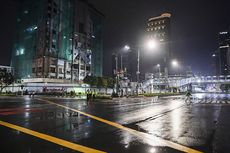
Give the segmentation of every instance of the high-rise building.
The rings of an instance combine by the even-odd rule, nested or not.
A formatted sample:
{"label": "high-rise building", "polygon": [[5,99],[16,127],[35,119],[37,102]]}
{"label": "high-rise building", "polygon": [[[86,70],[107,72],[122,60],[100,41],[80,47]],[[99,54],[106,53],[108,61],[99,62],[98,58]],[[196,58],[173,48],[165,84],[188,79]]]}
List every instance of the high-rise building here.
{"label": "high-rise building", "polygon": [[159,16],[155,17],[149,19],[147,25],[147,31],[150,38],[153,38],[161,42],[165,42],[166,43],[170,41],[170,22],[171,14],[167,13],[165,13]]}
{"label": "high-rise building", "polygon": [[14,67],[15,77],[22,79],[26,79],[47,78],[52,80],[59,79],[77,81],[83,80],[86,75],[102,76],[103,41],[102,37],[103,31],[103,25],[104,15],[96,9],[85,0],[21,0],[20,3],[19,14],[17,20],[17,33],[15,38],[15,42],[12,54],[12,66]]}
{"label": "high-rise building", "polygon": [[222,32],[220,32],[219,35],[219,48],[216,52],[215,56],[216,62],[216,71],[217,75],[229,75],[230,73],[230,32],[226,31]]}
{"label": "high-rise building", "polygon": [[161,58],[163,59],[161,64],[164,68],[165,66],[165,74],[168,75],[168,71],[167,67],[169,60],[171,56],[170,46],[171,40],[170,26],[170,22],[171,14],[169,13],[163,13],[162,15],[155,17],[149,19],[147,25],[147,34],[148,38],[153,39],[154,39],[160,43],[161,49],[164,54],[164,57]]}

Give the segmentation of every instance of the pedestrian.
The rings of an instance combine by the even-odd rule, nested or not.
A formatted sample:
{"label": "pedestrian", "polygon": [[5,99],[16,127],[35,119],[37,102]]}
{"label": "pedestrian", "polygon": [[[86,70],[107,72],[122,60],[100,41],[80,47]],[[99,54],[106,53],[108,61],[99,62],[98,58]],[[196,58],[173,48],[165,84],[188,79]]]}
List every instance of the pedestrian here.
{"label": "pedestrian", "polygon": [[89,88],[86,92],[87,103],[88,101],[89,103]]}
{"label": "pedestrian", "polygon": [[96,90],[94,88],[93,95],[92,94],[93,101],[96,97]]}
{"label": "pedestrian", "polygon": [[91,103],[92,99],[92,90],[90,88],[89,95],[89,100]]}
{"label": "pedestrian", "polygon": [[35,91],[32,92],[32,96],[34,99],[35,93]]}
{"label": "pedestrian", "polygon": [[123,96],[124,92],[122,88],[121,91],[121,97],[125,96],[124,95]]}

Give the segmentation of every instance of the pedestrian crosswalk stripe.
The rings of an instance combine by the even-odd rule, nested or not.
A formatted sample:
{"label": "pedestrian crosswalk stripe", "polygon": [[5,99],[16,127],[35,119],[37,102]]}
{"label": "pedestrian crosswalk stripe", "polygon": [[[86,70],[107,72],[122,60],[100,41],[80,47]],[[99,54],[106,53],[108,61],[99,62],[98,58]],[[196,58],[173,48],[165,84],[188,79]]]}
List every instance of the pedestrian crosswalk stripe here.
{"label": "pedestrian crosswalk stripe", "polygon": [[226,100],[218,100],[214,99],[208,100],[203,99],[201,100],[193,100],[193,103],[196,104],[230,104],[230,101]]}

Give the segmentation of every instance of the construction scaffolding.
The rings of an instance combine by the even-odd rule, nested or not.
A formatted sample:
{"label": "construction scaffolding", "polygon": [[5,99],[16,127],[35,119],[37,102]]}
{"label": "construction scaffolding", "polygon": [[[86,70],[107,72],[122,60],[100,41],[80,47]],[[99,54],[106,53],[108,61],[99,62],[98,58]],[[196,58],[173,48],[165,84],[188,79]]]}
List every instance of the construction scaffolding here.
{"label": "construction scaffolding", "polygon": [[12,54],[12,65],[15,70],[15,75],[17,78],[24,79],[38,78],[65,79],[75,81],[82,81],[86,75],[97,75],[101,76],[102,72],[102,56],[103,52],[102,33],[102,15],[96,14],[86,1],[80,0],[20,0],[20,7],[17,22],[17,33]]}

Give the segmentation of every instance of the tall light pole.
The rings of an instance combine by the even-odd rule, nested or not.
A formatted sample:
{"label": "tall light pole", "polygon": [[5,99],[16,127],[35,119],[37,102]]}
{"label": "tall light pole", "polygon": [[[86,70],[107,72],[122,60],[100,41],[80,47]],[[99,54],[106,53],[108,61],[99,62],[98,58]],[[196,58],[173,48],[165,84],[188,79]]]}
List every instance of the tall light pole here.
{"label": "tall light pole", "polygon": [[[122,50],[125,51],[129,51],[130,50],[130,46],[126,45],[125,45]],[[123,53],[121,51],[121,70],[123,70]]]}
{"label": "tall light pole", "polygon": [[172,59],[172,65],[175,69],[176,68],[177,71],[176,72],[178,71],[179,65],[178,61],[174,59],[173,61]]}
{"label": "tall light pole", "polygon": [[[137,79],[137,86],[136,88],[137,92],[137,96],[138,94],[139,87],[140,75],[140,50],[138,46],[136,49],[135,48],[131,48],[129,45],[125,45],[124,48],[124,50],[129,51],[127,50],[137,50],[137,69],[136,73]],[[151,39],[147,41],[146,46],[147,48],[151,50],[157,48],[158,44],[155,40]]]}
{"label": "tall light pole", "polygon": [[140,71],[140,51],[138,48],[137,53],[137,69],[136,73],[137,77],[137,85],[139,83]]}
{"label": "tall light pole", "polygon": [[116,94],[118,94],[118,82],[119,78],[118,69],[118,58],[116,54],[115,59],[115,67],[116,71],[115,69],[116,73],[115,71],[116,75]]}
{"label": "tall light pole", "polygon": [[159,79],[161,76],[161,65],[159,64],[157,64],[157,67],[159,71]]}

